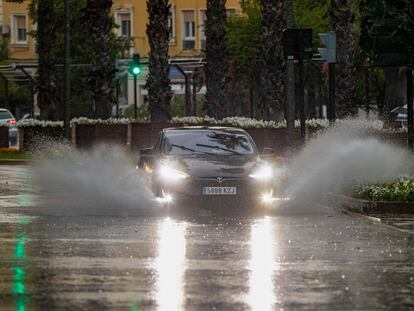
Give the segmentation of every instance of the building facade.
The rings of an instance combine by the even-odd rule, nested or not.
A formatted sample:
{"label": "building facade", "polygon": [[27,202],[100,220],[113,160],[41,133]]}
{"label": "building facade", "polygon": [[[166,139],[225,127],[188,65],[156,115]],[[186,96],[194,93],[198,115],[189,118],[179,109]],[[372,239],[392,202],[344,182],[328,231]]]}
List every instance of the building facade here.
{"label": "building facade", "polygon": [[[204,28],[206,17],[206,0],[170,0],[171,6],[171,14],[169,18],[169,22],[171,29],[171,35],[169,47],[170,58],[179,60],[194,59],[202,59],[205,46],[205,35]],[[2,38],[8,41],[8,57],[10,62],[24,64],[37,64],[36,42],[29,32],[37,29],[29,17],[29,10],[30,0],[25,0],[21,3],[12,3],[4,0],[0,0],[0,22]],[[131,42],[129,49],[125,54],[125,58],[130,58],[133,53],[139,53],[143,59],[148,58],[149,44],[146,32],[148,17],[146,5],[146,0],[114,0],[112,11],[116,25],[113,31],[120,37],[130,38]],[[118,78],[117,96],[120,106],[126,107],[134,102],[134,79],[127,73]],[[143,104],[146,93],[145,85],[148,68],[143,67],[143,73],[138,80],[138,105]],[[229,14],[237,14],[240,10],[239,0],[227,0],[226,6]],[[173,93],[183,95],[185,91],[182,82],[175,81],[171,76]],[[36,69],[27,70],[34,75]],[[205,91],[199,91],[199,95],[203,95]],[[121,73],[128,72],[124,69]]]}
{"label": "building facade", "polygon": [[13,3],[2,0],[2,24],[1,22],[2,37],[8,41],[8,58],[12,61],[33,61],[37,59],[35,41],[29,33],[35,29],[32,22],[30,20],[28,14],[28,9],[30,1],[26,0],[21,3]]}
{"label": "building facade", "polygon": [[[206,18],[206,0],[171,0],[171,14],[169,22],[171,26],[170,55],[173,58],[183,58],[200,57],[205,46],[205,39],[204,26]],[[36,28],[31,21],[28,14],[28,7],[31,0],[26,0],[21,3],[12,3],[2,0],[0,0],[0,20],[3,38],[9,39],[9,59],[16,61],[37,60],[35,40],[28,34]],[[146,0],[114,0],[113,13],[115,21],[118,27],[113,30],[120,36],[131,38],[131,46],[129,50],[129,54],[140,53],[144,58],[148,55],[149,49],[148,39],[146,35],[146,26],[148,21],[148,17],[146,7]],[[237,13],[240,7],[239,0],[227,0],[227,8],[229,13]]]}

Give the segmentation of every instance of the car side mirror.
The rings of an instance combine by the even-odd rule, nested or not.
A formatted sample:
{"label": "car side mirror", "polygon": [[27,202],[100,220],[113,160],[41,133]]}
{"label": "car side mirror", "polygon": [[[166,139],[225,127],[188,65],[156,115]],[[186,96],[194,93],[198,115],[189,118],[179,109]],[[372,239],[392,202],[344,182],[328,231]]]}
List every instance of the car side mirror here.
{"label": "car side mirror", "polygon": [[276,152],[273,148],[269,148],[265,147],[263,150],[263,153],[261,153],[265,156],[273,156],[277,153]]}
{"label": "car side mirror", "polygon": [[140,169],[144,169],[145,164],[147,163],[149,159],[153,156],[153,149],[151,148],[144,148],[146,149],[141,149],[139,153],[140,157],[138,163],[138,168]]}

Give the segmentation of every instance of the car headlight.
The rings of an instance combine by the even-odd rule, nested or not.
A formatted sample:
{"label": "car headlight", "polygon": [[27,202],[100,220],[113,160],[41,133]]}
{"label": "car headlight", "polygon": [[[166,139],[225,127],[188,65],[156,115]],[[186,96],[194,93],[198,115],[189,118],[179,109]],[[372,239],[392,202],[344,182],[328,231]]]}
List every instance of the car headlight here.
{"label": "car headlight", "polygon": [[189,175],[184,172],[181,171],[176,169],[170,165],[168,164],[162,164],[159,168],[158,173],[159,177],[163,180],[168,181],[179,181],[185,179],[189,177]]}
{"label": "car headlight", "polygon": [[249,177],[262,181],[267,181],[272,179],[274,175],[274,173],[272,168],[270,165],[264,164],[257,168],[253,173],[249,175]]}

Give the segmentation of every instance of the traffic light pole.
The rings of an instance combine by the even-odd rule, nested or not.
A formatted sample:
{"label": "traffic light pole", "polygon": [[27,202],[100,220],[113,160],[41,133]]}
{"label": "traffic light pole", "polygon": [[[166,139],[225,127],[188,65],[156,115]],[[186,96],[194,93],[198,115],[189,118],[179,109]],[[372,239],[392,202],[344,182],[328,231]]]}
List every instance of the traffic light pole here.
{"label": "traffic light pole", "polygon": [[70,103],[70,65],[71,61],[70,56],[70,13],[69,0],[64,0],[64,46],[65,48],[64,67],[64,121],[65,137],[69,139],[71,135],[70,126],[70,118],[71,114]]}
{"label": "traffic light pole", "polygon": [[329,97],[328,118],[331,125],[335,123],[336,117],[336,109],[335,104],[336,98],[335,81],[336,77],[335,72],[335,63],[329,63]]}
{"label": "traffic light pole", "polygon": [[301,142],[303,146],[305,143],[305,114],[304,93],[304,64],[303,60],[304,56],[302,51],[302,49],[303,51],[301,34],[299,34],[299,40],[298,38],[299,46],[299,56],[298,61],[299,69],[298,67],[299,79],[299,102],[300,122],[300,126]]}
{"label": "traffic light pole", "polygon": [[407,67],[406,75],[407,79],[407,121],[408,135],[407,133],[408,146],[409,150],[413,151],[414,143],[414,130],[413,109],[413,68]]}
{"label": "traffic light pole", "polygon": [[116,90],[115,88],[116,94],[116,117],[118,120],[119,116],[119,80],[116,80]]}
{"label": "traffic light pole", "polygon": [[[288,133],[287,138],[287,144],[289,148],[293,150],[294,133],[295,125],[295,66],[294,59],[286,59],[286,94],[285,113],[286,125]],[[293,0],[286,1],[287,21],[286,19],[288,28],[294,28],[293,5]]]}
{"label": "traffic light pole", "polygon": [[134,75],[134,118],[136,121],[138,117],[137,96],[137,77],[138,76]]}

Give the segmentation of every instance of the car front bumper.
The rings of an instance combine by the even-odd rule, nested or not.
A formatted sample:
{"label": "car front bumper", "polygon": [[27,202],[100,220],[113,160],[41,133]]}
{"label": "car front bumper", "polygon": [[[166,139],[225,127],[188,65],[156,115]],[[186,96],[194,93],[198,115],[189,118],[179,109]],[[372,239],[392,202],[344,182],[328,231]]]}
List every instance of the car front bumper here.
{"label": "car front bumper", "polygon": [[[158,180],[154,181],[152,188],[155,195],[162,200],[169,201],[168,203],[214,207],[241,206],[255,206],[270,203],[275,192],[275,184],[270,182],[264,183],[258,182],[249,178],[231,178],[225,179],[220,182],[213,178],[207,178],[194,179],[192,178],[187,180],[175,183],[164,183]],[[209,195],[203,194],[203,187],[234,187],[238,190],[236,194],[229,194]]]}

